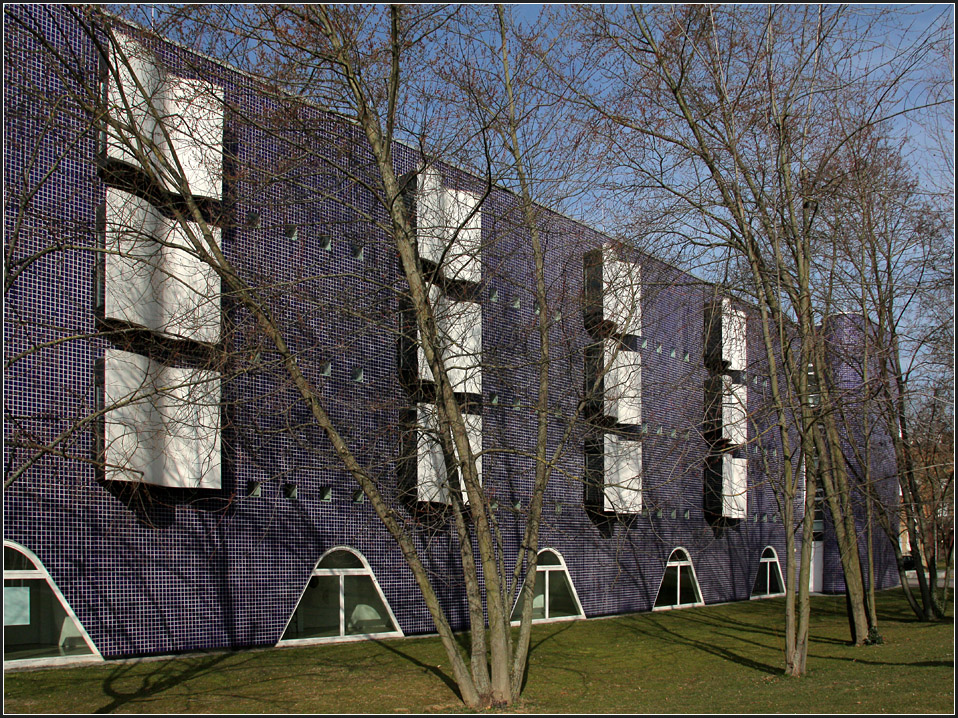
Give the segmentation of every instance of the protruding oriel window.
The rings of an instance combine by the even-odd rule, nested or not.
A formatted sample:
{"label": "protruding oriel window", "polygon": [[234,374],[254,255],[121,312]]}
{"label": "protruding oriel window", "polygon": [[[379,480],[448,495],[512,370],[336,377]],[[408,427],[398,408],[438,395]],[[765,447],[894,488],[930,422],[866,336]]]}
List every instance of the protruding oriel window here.
{"label": "protruding oriel window", "polygon": [[221,199],[223,181],[224,89],[207,81],[180,77],[167,72],[155,55],[132,38],[117,34],[110,49],[105,93],[107,116],[105,133],[107,157],[142,169],[162,188],[176,193]]}
{"label": "protruding oriel window", "polygon": [[479,198],[469,193],[442,186],[442,178],[437,170],[430,168],[421,171],[417,196],[417,237],[420,256],[440,266],[443,276],[450,279],[475,283],[481,281],[482,215]]}
{"label": "protruding oriel window", "polygon": [[375,636],[380,637],[399,637],[403,635],[372,571],[364,557],[351,549],[340,547],[328,551],[320,560],[314,570],[282,637],[281,642],[306,639],[329,640]]}
{"label": "protruding oriel window", "polygon": [[9,541],[4,541],[4,661],[85,657],[100,658],[99,654],[88,635],[40,562],[30,551]]}
{"label": "protruding oriel window", "polygon": [[[585,617],[576,592],[563,559],[560,554],[550,549],[544,549],[538,554],[534,592],[532,617],[534,621],[548,621],[571,620]],[[513,621],[519,621],[523,610],[524,587],[520,591],[512,616]]]}
{"label": "protruding oriel window", "polygon": [[785,588],[780,566],[777,555],[773,547],[769,546],[764,549],[760,560],[760,564],[752,592],[752,598],[760,598],[784,595]]}
{"label": "protruding oriel window", "polygon": [[672,553],[667,563],[666,569],[653,609],[663,609],[704,604],[702,598],[694,568],[687,552],[681,548],[677,548]]}

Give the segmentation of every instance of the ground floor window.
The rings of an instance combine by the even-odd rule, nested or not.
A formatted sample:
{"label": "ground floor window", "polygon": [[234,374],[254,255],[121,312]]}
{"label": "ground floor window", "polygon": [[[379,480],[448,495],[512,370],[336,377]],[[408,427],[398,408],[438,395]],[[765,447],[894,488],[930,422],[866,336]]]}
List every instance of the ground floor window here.
{"label": "ground floor window", "polygon": [[328,639],[355,636],[382,635],[403,636],[366,560],[358,553],[346,548],[337,548],[326,553],[317,564],[281,640]]}
{"label": "ground floor window", "polygon": [[775,549],[770,546],[764,549],[752,593],[752,597],[778,596],[785,594],[785,589],[779,562]]}
{"label": "ground floor window", "polygon": [[704,603],[702,599],[694,568],[687,552],[680,548],[673,551],[667,563],[666,569],[653,608],[670,608],[682,606],[700,605]]}
{"label": "ground floor window", "polygon": [[92,643],[39,561],[31,552],[10,542],[4,542],[4,660],[39,659],[97,655]]}
{"label": "ground floor window", "polygon": [[[562,557],[556,552],[549,549],[545,549],[538,554],[534,591],[532,617],[536,621],[584,618],[584,613]],[[519,621],[523,610],[523,592],[521,589],[512,616],[512,621]]]}

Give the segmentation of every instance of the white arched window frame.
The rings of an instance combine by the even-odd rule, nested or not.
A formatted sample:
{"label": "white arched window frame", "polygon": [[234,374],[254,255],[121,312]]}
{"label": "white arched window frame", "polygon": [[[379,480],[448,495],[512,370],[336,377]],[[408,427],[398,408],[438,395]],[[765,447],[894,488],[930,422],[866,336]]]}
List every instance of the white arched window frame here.
{"label": "white arched window frame", "polygon": [[[403,633],[379,584],[368,562],[361,553],[347,546],[337,546],[325,552],[317,562],[277,645],[301,645],[307,643],[336,642],[360,640],[373,637],[380,638],[403,637]],[[303,631],[296,623],[301,619],[300,611],[308,594],[315,584],[321,583],[337,584],[336,591],[338,599],[338,630],[335,634],[307,636],[297,635]],[[348,595],[347,582],[351,579],[368,578],[382,610],[365,603],[357,603],[349,610],[353,597]],[[322,564],[335,562],[337,558],[359,565],[329,567]]]}
{"label": "white arched window frame", "polygon": [[[10,540],[4,540],[4,665],[28,666],[33,665],[45,665],[83,661],[101,661],[102,657],[86,630],[37,556],[27,548]],[[58,603],[64,614],[57,643],[49,645],[49,651],[58,651],[57,655],[18,658],[16,646],[9,643],[15,632],[15,626],[20,625],[19,621],[33,618],[29,603],[31,598],[28,586],[15,584],[43,581]],[[13,550],[32,564],[32,568],[6,569],[6,550]]]}
{"label": "white arched window frame", "polygon": [[772,546],[766,546],[763,551],[753,588],[751,598],[758,599],[785,595],[785,585],[777,553]]}
{"label": "white arched window frame", "polygon": [[[583,619],[585,615],[575,587],[563,558],[559,552],[552,549],[546,548],[538,552],[536,575],[536,584],[534,589],[533,622],[553,622]],[[517,625],[521,616],[524,584],[517,597],[512,614],[512,623]]]}
{"label": "white arched window frame", "polygon": [[678,547],[671,552],[652,610],[667,610],[675,608],[704,605],[694,566],[687,550],[682,547]]}

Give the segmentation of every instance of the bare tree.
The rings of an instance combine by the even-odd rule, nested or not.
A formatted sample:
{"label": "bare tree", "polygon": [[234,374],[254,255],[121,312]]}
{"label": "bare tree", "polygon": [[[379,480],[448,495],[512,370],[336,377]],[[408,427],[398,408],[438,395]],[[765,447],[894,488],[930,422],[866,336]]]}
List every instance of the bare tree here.
{"label": "bare tree", "polygon": [[[458,21],[455,8],[306,7],[241,9],[218,29],[206,24],[219,11],[196,8],[163,15],[164,24],[195,40],[233,38],[245,53],[250,38],[261,37],[269,51],[260,57],[234,56],[269,79],[248,78],[260,102],[230,102],[215,82],[216,68],[93,9],[66,8],[64,17],[94,52],[95,63],[72,55],[18,13],[9,18],[18,32],[39,46],[42,62],[70,93],[60,101],[81,119],[80,139],[98,133],[107,198],[96,227],[79,227],[80,234],[99,237],[98,244],[8,240],[5,294],[12,300],[46,256],[97,255],[99,323],[86,334],[57,337],[56,342],[78,342],[104,353],[98,405],[62,411],[74,418],[61,437],[29,436],[35,417],[21,417],[23,430],[8,438],[8,488],[67,443],[102,437],[93,462],[111,487],[123,482],[144,501],[152,500],[146,485],[219,488],[219,437],[228,429],[234,449],[252,456],[274,436],[292,437],[320,463],[335,463],[346,471],[403,554],[443,643],[463,702],[472,707],[511,704],[518,698],[526,672],[544,492],[570,438],[579,438],[583,388],[556,397],[549,382],[579,357],[574,334],[564,338],[561,318],[583,311],[578,294],[547,285],[547,260],[566,261],[561,243],[544,248],[550,218],[536,205],[523,122],[518,115],[511,28],[502,10],[490,16],[497,81],[489,88],[467,87],[475,114],[442,119],[430,93],[443,76],[416,70],[439,35]],[[498,521],[496,487],[484,487],[476,405],[478,376],[494,363],[481,355],[480,293],[499,268],[482,266],[492,247],[485,246],[480,222],[495,181],[507,174],[518,179],[515,216],[502,222],[531,241],[527,285],[516,289],[535,309],[526,365],[535,368],[536,441],[513,451],[531,455],[536,475],[516,517],[522,531],[519,557],[508,556]],[[333,312],[357,332],[389,336],[401,349],[412,406],[388,406],[404,418],[394,429],[407,437],[397,463],[414,465],[411,487],[390,472],[396,456],[364,449],[341,401],[323,391],[330,353],[308,317]],[[328,204],[346,218],[354,259],[377,250],[383,270],[355,276],[355,295],[324,296],[321,276],[282,276],[255,246],[247,257],[224,247],[221,233],[265,230],[299,203]],[[450,524],[471,626],[469,647],[463,649],[440,597],[443,581],[428,565],[428,531]],[[223,133],[259,132],[285,144],[289,157],[259,157],[255,150],[223,160]],[[498,157],[486,156],[481,179],[467,176],[435,158],[476,157],[464,145],[475,137],[498,145]],[[41,324],[32,316],[18,325],[26,350],[7,356],[7,366],[21,370],[50,347],[25,336]],[[7,196],[25,226],[39,213],[29,185]],[[30,112],[47,108],[56,125],[57,111],[35,87]],[[512,636],[513,606],[521,590],[523,598],[518,642]],[[400,136],[419,145],[418,165],[407,171],[412,149],[398,146]],[[257,380],[271,389],[247,396],[236,385]],[[238,216],[235,206],[252,204],[252,197],[269,209]],[[318,197],[309,171],[329,177]],[[170,459],[192,453],[192,465],[185,468]],[[305,103],[304,98],[339,113],[338,118]],[[296,223],[280,228],[295,242]]]}
{"label": "bare tree", "polygon": [[870,32],[887,18],[852,16],[844,9],[670,7],[671,8],[583,9],[579,45],[583,53],[570,64],[593,67],[597,78],[584,88],[570,83],[565,90],[590,114],[590,125],[608,128],[607,142],[614,152],[614,184],[633,192],[637,206],[657,202],[688,228],[686,235],[714,260],[735,260],[725,277],[745,276],[744,291],[758,302],[780,438],[788,461],[779,484],[787,525],[794,526],[791,508],[803,489],[798,472],[802,456],[817,458],[806,473],[801,562],[795,566],[793,544],[789,543],[786,613],[786,663],[789,674],[804,674],[808,613],[807,590],[815,488],[821,480],[839,543],[848,592],[853,641],[863,644],[870,629],[851,500],[851,491],[836,412],[839,396],[831,379],[822,322],[830,307],[819,303],[821,276],[815,257],[821,200],[833,189],[835,156],[864,131],[893,117],[915,105],[906,94],[921,81],[923,68],[933,61],[937,25],[907,47],[890,51],[879,69],[871,68]]}
{"label": "bare tree", "polygon": [[[924,496],[916,477],[915,442],[908,438],[915,425],[910,408],[937,379],[935,352],[941,336],[947,337],[950,320],[929,309],[950,293],[949,269],[954,248],[949,247],[951,198],[924,192],[895,148],[875,133],[867,133],[849,144],[843,160],[842,186],[830,200],[824,214],[832,219],[827,234],[836,251],[829,253],[838,259],[829,270],[835,288],[834,305],[847,304],[854,313],[867,318],[874,336],[866,341],[865,373],[871,363],[871,377],[864,373],[859,379],[869,388],[871,409],[863,415],[882,426],[894,447],[907,534],[915,550],[922,607],[918,607],[905,580],[904,569],[899,565],[903,587],[916,613],[925,620],[944,614],[934,599],[936,578],[934,548],[925,539],[936,512],[924,508],[939,491]],[[866,457],[858,457],[866,486],[878,477],[866,476],[871,464]],[[886,530],[901,563],[898,532],[888,526]],[[933,411],[921,432],[938,424]]]}

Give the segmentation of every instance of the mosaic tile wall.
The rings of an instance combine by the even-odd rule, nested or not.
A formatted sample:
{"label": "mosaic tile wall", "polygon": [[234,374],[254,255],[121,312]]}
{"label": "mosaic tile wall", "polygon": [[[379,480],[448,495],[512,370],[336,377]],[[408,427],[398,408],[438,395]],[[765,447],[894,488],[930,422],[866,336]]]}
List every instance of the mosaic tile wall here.
{"label": "mosaic tile wall", "polygon": [[[273,644],[279,640],[318,558],[334,546],[349,546],[365,555],[406,635],[433,631],[431,621],[398,549],[337,460],[249,315],[224,297],[223,488],[205,492],[112,484],[99,479],[93,457],[94,368],[105,348],[118,340],[95,323],[92,298],[97,241],[96,209],[104,201],[109,175],[97,167],[97,132],[82,104],[97,88],[99,30],[87,28],[80,8],[20,6],[5,10],[7,52],[16,56],[5,64],[5,181],[8,197],[32,195],[28,212],[9,202],[4,222],[21,258],[61,242],[64,250],[46,253],[24,267],[5,303],[4,339],[8,358],[24,351],[5,374],[5,467],[24,467],[34,452],[11,441],[54,442],[57,449],[32,461],[5,492],[5,537],[31,549],[41,559],[104,657]],[[223,250],[243,278],[264,289],[264,299],[344,437],[371,474],[395,497],[402,409],[411,403],[399,380],[399,300],[403,288],[395,252],[377,226],[385,212],[356,179],[375,175],[357,130],[313,108],[296,106],[263,93],[254,80],[145,37],[154,53],[182,76],[212,80],[226,91],[228,154]],[[785,539],[774,495],[764,481],[761,455],[774,471],[782,455],[776,443],[755,440],[748,456],[748,519],[718,529],[703,514],[704,461],[708,448],[701,434],[706,370],[703,364],[703,307],[714,291],[666,265],[636,254],[643,271],[643,514],[621,519],[592,515],[583,509],[584,427],[577,423],[548,489],[540,545],[561,552],[587,616],[650,610],[671,551],[680,545],[689,552],[706,603],[748,599],[764,547],[773,545],[784,566]],[[581,301],[584,251],[603,245],[606,238],[570,220],[548,214],[543,222],[551,305],[535,312],[529,242],[519,225],[515,198],[496,189],[483,207],[482,354],[492,367],[483,371],[483,448],[484,485],[495,492],[507,555],[516,556],[534,470],[526,454],[535,435],[533,356],[538,347],[536,321],[550,320],[553,349],[551,446],[557,446],[582,395],[585,330]],[[457,568],[458,553],[447,526],[420,523],[416,537],[453,625],[464,626],[468,616]],[[767,383],[755,318],[749,320],[749,409],[759,420]],[[79,75],[67,77],[45,62],[38,36],[66,54]],[[461,172],[442,169],[445,185],[479,193],[482,184]],[[879,537],[880,585],[892,583],[894,568]],[[407,148],[397,148],[398,174],[414,171],[419,158]],[[828,565],[826,590],[842,590],[840,567]],[[51,100],[64,100],[48,124]],[[419,519],[398,503],[404,520]]]}

